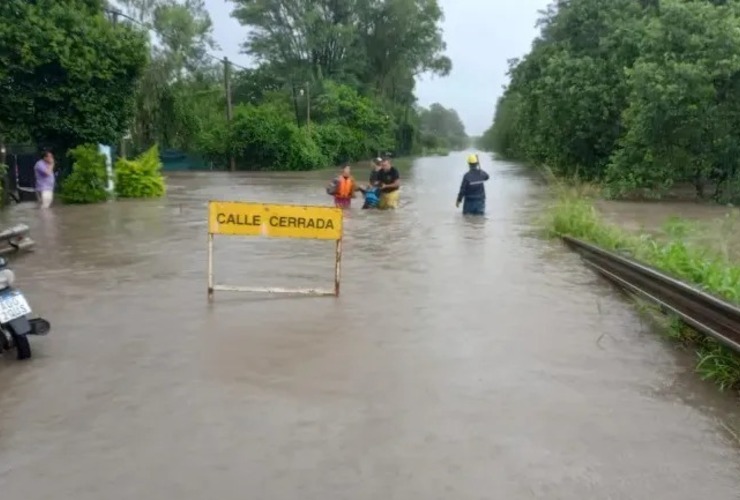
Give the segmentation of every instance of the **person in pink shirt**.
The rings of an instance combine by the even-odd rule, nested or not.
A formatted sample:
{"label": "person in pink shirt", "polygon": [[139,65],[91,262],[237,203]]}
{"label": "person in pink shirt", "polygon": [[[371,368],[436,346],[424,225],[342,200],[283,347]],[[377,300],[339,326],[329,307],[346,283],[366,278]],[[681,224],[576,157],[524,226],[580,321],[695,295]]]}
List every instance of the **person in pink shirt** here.
{"label": "person in pink shirt", "polygon": [[44,153],[42,158],[34,165],[34,170],[36,181],[36,190],[39,203],[42,208],[49,208],[53,201],[55,183],[54,164],[54,158],[52,152],[47,150]]}

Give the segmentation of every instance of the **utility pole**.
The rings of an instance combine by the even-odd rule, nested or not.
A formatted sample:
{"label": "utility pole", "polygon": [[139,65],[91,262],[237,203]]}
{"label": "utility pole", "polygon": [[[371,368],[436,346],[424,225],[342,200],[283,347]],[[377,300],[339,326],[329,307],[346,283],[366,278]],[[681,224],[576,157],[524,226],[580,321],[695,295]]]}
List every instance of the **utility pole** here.
{"label": "utility pole", "polygon": [[1,183],[2,187],[2,206],[8,205],[10,197],[10,183],[9,174],[8,170],[9,168],[6,163],[6,154],[7,152],[4,137],[0,134],[0,168],[8,167],[3,174],[1,170],[2,175],[2,179]]}
{"label": "utility pole", "polygon": [[[126,146],[126,139],[125,134],[120,140],[118,155],[119,158],[127,159]],[[120,12],[117,10],[106,10],[111,16],[111,21],[114,26],[118,24]]]}
{"label": "utility pole", "polygon": [[310,98],[310,88],[308,80],[306,83],[306,91],[307,111],[307,126],[310,130],[310,105],[311,107]]}
{"label": "utility pole", "polygon": [[300,129],[300,114],[298,100],[297,98],[298,94],[295,83],[292,80],[291,82],[292,98],[296,123],[296,124]]}
{"label": "utility pole", "polygon": [[[224,68],[224,80],[226,99],[226,117],[229,130],[231,130],[231,126],[233,115],[232,105],[231,84],[230,77],[231,79],[231,71],[229,59],[225,56],[223,60]],[[236,166],[234,154],[230,150],[229,168],[232,172],[236,170]]]}

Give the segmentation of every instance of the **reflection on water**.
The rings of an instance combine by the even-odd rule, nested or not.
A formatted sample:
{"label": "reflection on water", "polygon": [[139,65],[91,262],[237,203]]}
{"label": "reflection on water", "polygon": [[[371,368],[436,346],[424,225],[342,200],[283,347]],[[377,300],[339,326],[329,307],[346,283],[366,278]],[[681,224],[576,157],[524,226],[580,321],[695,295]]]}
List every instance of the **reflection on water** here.
{"label": "reflection on water", "polygon": [[[245,498],[296,499],[336,499],[488,498],[493,490],[502,498],[595,498],[607,490],[613,498],[734,499],[739,486],[737,449],[722,426],[737,417],[735,401],[696,379],[688,361],[643,326],[630,305],[558,244],[531,237],[532,221],[542,206],[542,189],[514,164],[489,162],[487,217],[465,218],[453,205],[466,164],[463,154],[421,159],[402,178],[401,209],[394,212],[362,211],[359,197],[346,219],[342,292],[339,298],[297,298],[218,293],[210,306],[206,300],[206,207],[209,199],[330,205],[323,174],[182,174],[170,176],[167,200],[108,203],[93,207],[58,206],[46,215],[29,205],[4,212],[2,221],[29,223],[39,250],[12,263],[33,306],[53,322],[53,334],[33,343],[37,357],[26,365],[2,359],[0,373],[5,383],[0,399],[0,491],[9,499]],[[331,286],[334,244],[325,242],[217,237],[216,278],[221,283],[263,286]]]}

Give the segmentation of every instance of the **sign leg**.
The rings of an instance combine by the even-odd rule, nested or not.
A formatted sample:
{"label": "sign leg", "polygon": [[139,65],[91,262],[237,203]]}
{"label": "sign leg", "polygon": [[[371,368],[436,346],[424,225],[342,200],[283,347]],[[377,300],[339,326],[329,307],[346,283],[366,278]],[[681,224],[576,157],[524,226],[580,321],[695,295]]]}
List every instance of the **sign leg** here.
{"label": "sign leg", "polygon": [[213,289],[214,285],[213,272],[213,234],[209,232],[208,237],[208,299],[209,301],[213,300]]}
{"label": "sign leg", "polygon": [[341,269],[342,251],[342,240],[341,238],[336,241],[335,273],[335,296],[339,296],[340,290]]}

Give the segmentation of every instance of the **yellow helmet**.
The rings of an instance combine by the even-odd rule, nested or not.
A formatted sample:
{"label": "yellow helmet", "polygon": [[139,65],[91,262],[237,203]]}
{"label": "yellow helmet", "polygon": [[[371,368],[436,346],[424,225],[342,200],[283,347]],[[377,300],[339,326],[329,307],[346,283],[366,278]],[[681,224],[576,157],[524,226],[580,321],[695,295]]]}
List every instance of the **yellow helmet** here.
{"label": "yellow helmet", "polygon": [[470,154],[472,155],[468,156],[467,163],[470,165],[475,165],[479,163],[478,155],[476,154]]}

